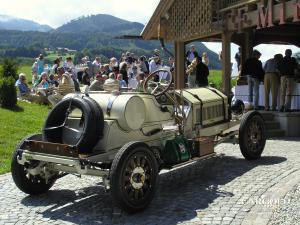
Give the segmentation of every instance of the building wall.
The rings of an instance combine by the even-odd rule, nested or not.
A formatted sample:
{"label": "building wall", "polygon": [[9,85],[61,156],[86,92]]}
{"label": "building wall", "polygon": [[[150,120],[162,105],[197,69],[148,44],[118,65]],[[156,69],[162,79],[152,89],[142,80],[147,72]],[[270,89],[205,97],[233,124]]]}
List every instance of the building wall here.
{"label": "building wall", "polygon": [[204,37],[212,34],[216,32],[220,32],[221,28],[220,24],[216,24],[215,22],[218,21],[218,10],[220,6],[220,1],[206,0],[184,0],[186,1],[179,0],[175,0],[173,4],[168,12],[167,19],[167,33],[166,31],[167,40],[173,40],[188,41],[194,38]]}

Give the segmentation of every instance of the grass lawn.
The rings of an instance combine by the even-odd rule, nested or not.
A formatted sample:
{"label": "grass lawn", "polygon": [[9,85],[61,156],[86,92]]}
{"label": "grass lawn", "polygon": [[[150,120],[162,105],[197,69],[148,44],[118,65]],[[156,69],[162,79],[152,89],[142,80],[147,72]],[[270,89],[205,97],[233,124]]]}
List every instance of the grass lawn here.
{"label": "grass lawn", "polygon": [[[47,56],[45,56],[45,59],[51,62],[52,65],[54,63],[52,62],[60,56],[62,55],[57,55],[59,54],[52,52],[54,51],[47,51]],[[74,59],[75,54],[64,54],[63,56],[62,54],[63,61],[68,57],[72,57],[73,61]]]}
{"label": "grass lawn", "polygon": [[10,166],[12,154],[15,149],[16,145],[27,135],[36,133],[40,133],[45,119],[47,115],[49,110],[48,106],[45,106],[23,102],[18,102],[18,108],[14,111],[6,109],[0,108],[0,170],[0,174],[2,174],[10,171]]}
{"label": "grass lawn", "polygon": [[[209,73],[208,79],[209,83],[213,83],[217,89],[221,89],[222,85],[222,71],[218,70],[210,70],[210,75]],[[232,87],[235,86],[236,86],[236,79],[232,79],[231,82]]]}

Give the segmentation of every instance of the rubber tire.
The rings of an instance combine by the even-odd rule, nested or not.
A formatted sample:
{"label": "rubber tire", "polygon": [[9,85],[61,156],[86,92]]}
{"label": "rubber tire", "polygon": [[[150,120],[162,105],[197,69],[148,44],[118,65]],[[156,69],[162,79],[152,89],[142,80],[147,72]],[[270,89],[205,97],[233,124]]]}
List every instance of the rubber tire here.
{"label": "rubber tire", "polygon": [[17,187],[22,191],[27,194],[33,195],[37,195],[45,193],[53,186],[56,180],[57,179],[53,179],[47,183],[46,183],[44,179],[40,178],[39,178],[41,182],[37,184],[32,182],[28,179],[27,180],[26,174],[24,170],[24,165],[19,164],[17,160],[20,154],[19,149],[21,149],[24,144],[25,140],[33,140],[31,139],[37,140],[32,137],[36,136],[37,135],[32,135],[23,139],[17,146],[12,158],[11,168],[11,172],[13,180]]}
{"label": "rubber tire", "polygon": [[95,135],[97,140],[99,140],[103,137],[104,123],[104,117],[103,112],[99,104],[93,99],[89,97],[85,96],[84,95],[83,100],[88,103],[93,111],[94,117],[92,118],[95,124],[94,129],[95,127],[95,131],[92,133],[93,132],[88,132],[92,135]]}
{"label": "rubber tire", "polygon": [[[101,138],[104,126],[104,121],[103,114],[102,110],[99,105],[86,97],[82,98],[77,96],[76,97],[63,99],[62,101],[57,104],[49,114],[46,120],[43,131],[43,140],[49,142],[58,143],[62,143],[62,129],[48,130],[44,129],[48,127],[53,127],[60,126],[64,122],[67,110],[70,104],[82,110],[85,119],[84,122],[84,130],[81,136],[75,146],[79,149],[80,153],[91,153],[94,147]],[[68,144],[67,142],[62,144]]]}
{"label": "rubber tire", "polygon": [[[260,113],[256,111],[250,111],[244,115],[241,121],[239,131],[239,143],[241,152],[245,159],[250,160],[256,160],[260,158],[265,146],[266,142],[266,129],[264,121]],[[259,148],[254,151],[250,150],[248,144],[247,146],[248,138],[247,133],[252,120],[257,120],[262,131],[261,143],[259,147]]]}
{"label": "rubber tire", "polygon": [[[128,213],[134,213],[142,210],[146,208],[150,203],[154,197],[158,174],[158,167],[157,162],[155,156],[149,147],[145,143],[139,142],[129,142],[120,149],[116,155],[113,161],[110,172],[110,178],[111,194],[114,204]],[[122,179],[121,175],[128,159],[136,152],[143,152],[150,160],[152,165],[153,175],[151,182],[151,187],[148,196],[138,205],[136,205],[131,202],[129,202],[123,194]]]}

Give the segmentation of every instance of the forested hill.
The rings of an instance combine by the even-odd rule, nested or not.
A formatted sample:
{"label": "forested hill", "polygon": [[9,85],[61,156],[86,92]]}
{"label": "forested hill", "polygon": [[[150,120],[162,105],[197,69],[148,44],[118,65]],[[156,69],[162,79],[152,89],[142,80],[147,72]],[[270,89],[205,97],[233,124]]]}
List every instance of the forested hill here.
{"label": "forested hill", "polygon": [[[36,51],[32,51],[32,50],[48,48],[54,49],[58,47],[73,49],[78,51],[77,58],[80,58],[83,54],[87,54],[93,57],[95,55],[100,55],[106,58],[109,58],[113,56],[120,57],[121,53],[127,51],[134,52],[137,56],[142,55],[151,56],[153,49],[161,47],[158,41],[126,40],[122,40],[113,38],[122,34],[140,34],[144,26],[139,23],[131,22],[108,15],[100,14],[95,16],[83,17],[71,21],[55,30],[48,32],[24,31],[11,31],[7,30],[4,32],[0,30],[0,57],[10,56],[11,57],[31,57],[30,53],[35,54]],[[208,53],[210,60],[211,67],[215,69],[220,69],[220,63],[217,54],[209,50],[206,46],[201,43],[197,46],[197,50],[201,55],[203,51]],[[170,43],[168,46],[173,52],[173,48]]]}
{"label": "forested hill", "polygon": [[133,34],[135,35],[140,33],[144,26],[143,24],[135,22],[130,22],[110,15],[104,14],[97,14],[99,15],[94,15],[86,17],[81,17],[71,21],[53,31],[53,32],[66,33],[90,32],[99,33],[104,33],[113,35],[126,34]]}
{"label": "forested hill", "polygon": [[30,31],[34,31],[47,32],[53,29],[53,28],[47,25],[42,25],[33,21],[19,18],[14,17],[5,15],[0,15],[0,29],[5,30],[13,30]]}

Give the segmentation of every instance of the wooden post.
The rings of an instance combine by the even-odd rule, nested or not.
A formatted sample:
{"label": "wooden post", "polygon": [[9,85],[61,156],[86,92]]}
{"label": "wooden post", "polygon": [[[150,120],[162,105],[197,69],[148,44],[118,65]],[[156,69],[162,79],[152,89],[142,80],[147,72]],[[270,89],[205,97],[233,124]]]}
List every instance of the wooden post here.
{"label": "wooden post", "polygon": [[225,30],[222,34],[222,82],[223,86],[222,88],[225,95],[229,96],[229,95],[231,91],[231,73],[232,69],[231,58],[231,38],[232,34],[226,31]]}
{"label": "wooden post", "polygon": [[177,89],[181,89],[185,88],[185,46],[184,42],[177,42],[176,40],[175,45],[175,88]]}
{"label": "wooden post", "polygon": [[246,32],[245,35],[244,44],[245,42],[245,54],[244,54],[245,56],[244,61],[251,57],[253,49],[253,45],[254,45],[253,43],[254,37],[251,29],[250,31]]}

